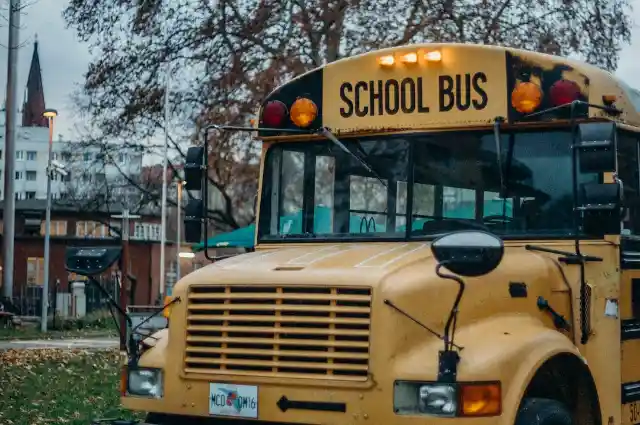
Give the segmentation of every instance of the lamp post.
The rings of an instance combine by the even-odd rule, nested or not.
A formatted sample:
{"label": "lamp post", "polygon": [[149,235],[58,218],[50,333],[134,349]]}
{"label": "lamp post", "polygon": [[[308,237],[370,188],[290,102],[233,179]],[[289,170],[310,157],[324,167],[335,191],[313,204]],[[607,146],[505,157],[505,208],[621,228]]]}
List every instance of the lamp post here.
{"label": "lamp post", "polygon": [[44,277],[42,298],[41,331],[47,332],[49,283],[50,241],[51,203],[51,182],[53,174],[52,164],[53,156],[53,132],[54,120],[58,114],[55,109],[46,109],[42,115],[48,119],[49,129],[48,161],[46,171],[47,180],[46,193],[46,214],[44,246]]}
{"label": "lamp post", "polygon": [[181,224],[182,196],[183,186],[187,183],[181,179],[178,179],[177,184],[177,203],[176,240],[176,282],[180,279],[181,275],[180,253],[181,249]]}

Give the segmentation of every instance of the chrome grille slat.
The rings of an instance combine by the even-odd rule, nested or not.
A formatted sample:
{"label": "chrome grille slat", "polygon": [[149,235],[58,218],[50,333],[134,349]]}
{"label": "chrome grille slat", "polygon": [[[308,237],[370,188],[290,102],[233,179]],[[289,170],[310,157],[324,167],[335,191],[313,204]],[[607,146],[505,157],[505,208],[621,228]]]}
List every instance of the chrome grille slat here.
{"label": "chrome grille slat", "polygon": [[246,286],[208,285],[191,287],[188,296],[187,331],[184,371],[190,374],[217,374],[270,377],[310,378],[352,381],[366,381],[368,377],[371,300],[371,289],[362,287],[274,286],[250,285]]}

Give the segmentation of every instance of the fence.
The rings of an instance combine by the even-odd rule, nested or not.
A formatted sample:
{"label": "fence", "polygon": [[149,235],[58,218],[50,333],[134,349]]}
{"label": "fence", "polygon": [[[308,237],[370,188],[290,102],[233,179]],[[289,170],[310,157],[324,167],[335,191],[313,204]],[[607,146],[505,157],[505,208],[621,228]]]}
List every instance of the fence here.
{"label": "fence", "polygon": [[[43,287],[34,285],[21,285],[19,291],[19,295],[9,298],[0,298],[0,309],[25,317],[41,317],[42,307],[42,303]],[[50,286],[48,312],[49,317],[54,316],[67,317],[73,315],[74,309],[73,295],[70,282],[69,287],[70,291],[62,291],[59,285],[54,283]],[[85,313],[87,314],[99,310],[107,309],[109,305],[108,298],[103,295],[99,288],[89,282],[85,281],[84,293],[85,297]],[[120,285],[116,277],[105,277],[98,278],[98,280],[107,293],[116,300],[119,300]]]}

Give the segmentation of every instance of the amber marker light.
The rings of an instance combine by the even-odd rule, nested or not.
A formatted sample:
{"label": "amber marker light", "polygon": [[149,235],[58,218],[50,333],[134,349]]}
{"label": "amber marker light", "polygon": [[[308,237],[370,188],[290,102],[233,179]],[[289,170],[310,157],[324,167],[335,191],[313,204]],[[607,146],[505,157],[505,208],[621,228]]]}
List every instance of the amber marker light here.
{"label": "amber marker light", "polygon": [[603,102],[606,106],[610,106],[614,105],[617,100],[617,96],[615,95],[604,95],[602,96]]}
{"label": "amber marker light", "polygon": [[382,66],[386,67],[393,66],[395,62],[395,59],[393,55],[386,55],[378,58],[378,63]]}
{"label": "amber marker light", "polygon": [[425,55],[425,59],[430,62],[440,62],[442,59],[442,54],[440,51],[436,50],[437,51],[431,51],[426,53]]}
{"label": "amber marker light", "polygon": [[542,101],[542,92],[539,86],[530,82],[519,82],[515,87],[511,96],[511,103],[515,110],[523,114],[533,113],[540,105]]}
{"label": "amber marker light", "polygon": [[418,62],[418,57],[417,53],[413,52],[405,54],[404,54],[401,59],[403,63],[410,64],[414,64]]}
{"label": "amber marker light", "polygon": [[298,127],[305,128],[311,125],[316,118],[318,113],[318,109],[314,102],[309,99],[305,98],[298,98],[291,107],[290,117],[292,122]]}
{"label": "amber marker light", "polygon": [[501,414],[501,390],[499,381],[490,383],[484,382],[482,383],[464,383],[460,384],[459,392],[460,402],[459,409],[461,416],[496,416]]}

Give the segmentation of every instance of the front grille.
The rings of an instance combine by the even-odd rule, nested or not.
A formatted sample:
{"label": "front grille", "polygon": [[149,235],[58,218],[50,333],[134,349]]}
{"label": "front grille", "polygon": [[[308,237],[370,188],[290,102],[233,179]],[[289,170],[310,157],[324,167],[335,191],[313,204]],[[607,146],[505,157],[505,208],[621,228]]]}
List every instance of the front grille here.
{"label": "front grille", "polygon": [[364,381],[368,377],[371,298],[371,288],[284,286],[196,286],[189,289],[188,301],[185,373],[220,374]]}

